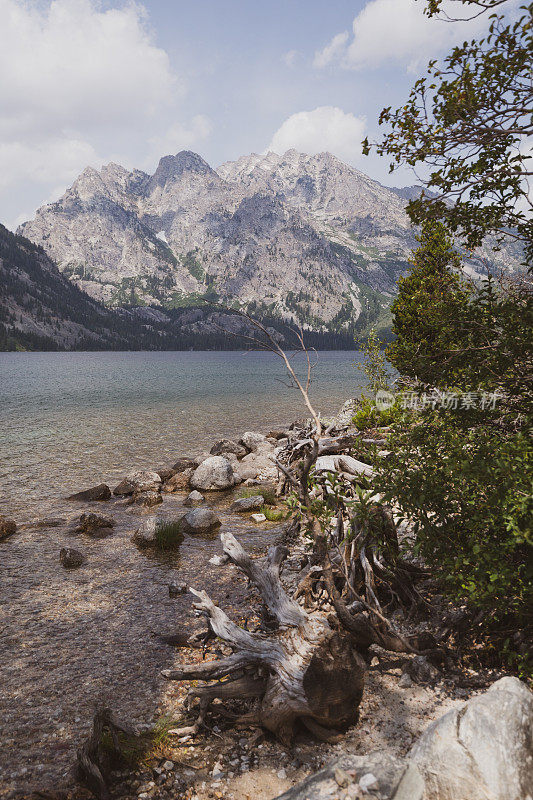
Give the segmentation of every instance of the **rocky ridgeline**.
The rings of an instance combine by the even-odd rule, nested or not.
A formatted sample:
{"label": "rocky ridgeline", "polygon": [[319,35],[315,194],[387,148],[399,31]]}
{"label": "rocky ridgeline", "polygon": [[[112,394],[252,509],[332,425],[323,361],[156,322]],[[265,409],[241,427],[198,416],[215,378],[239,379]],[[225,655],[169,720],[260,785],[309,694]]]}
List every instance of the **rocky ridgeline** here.
{"label": "rocky ridgeline", "polygon": [[[217,297],[226,305],[254,303],[277,316],[302,323],[329,324],[346,331],[346,323],[334,322],[339,319],[355,321],[370,297],[386,305],[400,275],[406,270],[415,235],[405,211],[406,199],[326,152],[311,156],[291,150],[282,155],[248,156],[213,169],[199,156],[187,150],[161,159],[153,176],[110,163],[99,171],[88,166],[60,200],[38,209],[35,219],[22,225],[18,232],[42,247],[68,277],[96,299],[110,305],[174,306],[176,299],[192,305],[201,297]],[[482,254],[490,264],[507,269],[519,264],[521,256],[505,243],[500,254],[487,249]],[[486,272],[481,258],[468,257],[469,270]]]}

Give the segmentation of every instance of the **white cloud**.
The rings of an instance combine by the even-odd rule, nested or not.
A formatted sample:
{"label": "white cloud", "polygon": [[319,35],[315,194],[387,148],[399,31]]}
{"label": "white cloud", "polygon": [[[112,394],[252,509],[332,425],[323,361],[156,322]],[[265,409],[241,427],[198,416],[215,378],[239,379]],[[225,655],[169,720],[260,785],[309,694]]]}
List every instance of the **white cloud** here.
{"label": "white cloud", "polygon": [[0,142],[0,190],[21,181],[31,180],[44,184],[72,181],[87,164],[98,165],[102,163],[93,147],[89,143],[79,139],[64,137],[50,137],[39,143],[28,144],[23,142]]}
{"label": "white cloud", "polygon": [[292,148],[312,155],[320,152],[327,151],[332,153],[344,161],[351,163],[356,162],[361,154],[361,142],[365,135],[366,119],[346,112],[339,108],[330,106],[323,106],[310,111],[305,111],[294,114],[287,118],[273,136],[268,149],[281,154]]}
{"label": "white cloud", "polygon": [[483,16],[474,21],[453,23],[434,18],[430,19],[423,13],[425,3],[415,0],[370,0],[353,20],[353,39],[346,33],[338,34],[321,50],[315,54],[315,66],[324,67],[335,62],[348,69],[374,68],[388,62],[399,62],[411,71],[415,71],[431,58],[448,49],[455,43],[476,35],[487,23]]}
{"label": "white cloud", "polygon": [[294,49],[287,52],[282,56],[282,60],[289,68],[293,68],[297,62],[302,56],[301,52]]}
{"label": "white cloud", "polygon": [[0,181],[4,208],[11,214],[10,196],[14,190],[20,194],[22,188],[38,202],[59,186],[66,187],[87,164],[95,166],[112,159],[128,163],[143,157],[150,145],[155,146],[154,130],[169,129],[159,140],[171,149],[179,146],[190,146],[206,137],[210,122],[200,114],[187,125],[173,121],[178,116],[177,103],[186,91],[184,83],[172,70],[167,52],[157,46],[148,25],[147,13],[142,5],[132,2],[117,8],[105,8],[95,0],[0,0]]}
{"label": "white cloud", "polygon": [[336,35],[322,50],[316,52],[313,63],[315,67],[322,68],[334,61],[344,53],[349,39],[349,33],[346,31]]}
{"label": "white cloud", "polygon": [[174,91],[176,83],[165,51],[155,46],[145,24],[145,13],[142,7],[132,4],[120,9],[101,10],[90,0],[54,0],[43,11],[34,3],[22,3],[17,0],[0,0],[0,71],[2,75],[0,97],[3,113],[1,132],[16,134],[33,130],[36,123],[55,130],[59,127],[84,128],[103,123],[123,125],[136,117],[154,114],[158,108]]}

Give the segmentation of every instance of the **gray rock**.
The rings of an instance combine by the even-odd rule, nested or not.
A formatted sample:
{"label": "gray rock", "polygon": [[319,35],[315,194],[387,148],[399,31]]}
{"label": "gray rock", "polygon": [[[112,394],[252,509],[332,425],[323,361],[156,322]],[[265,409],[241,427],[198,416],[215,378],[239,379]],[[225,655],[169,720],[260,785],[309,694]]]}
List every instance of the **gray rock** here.
{"label": "gray rock", "polygon": [[157,472],[149,471],[137,471],[131,473],[122,480],[117,487],[113,490],[113,494],[119,496],[125,496],[133,494],[135,492],[159,491],[161,484],[161,479]]}
{"label": "gray rock", "polygon": [[408,674],[413,681],[420,684],[429,683],[436,680],[440,674],[439,670],[427,660],[426,656],[416,656],[406,664],[404,673]]}
{"label": "gray rock", "polygon": [[262,434],[255,432],[245,432],[241,438],[240,442],[249,452],[253,452],[257,450],[258,446],[266,442],[266,437]]}
{"label": "gray rock", "polygon": [[67,500],[74,501],[90,502],[97,501],[105,501],[111,499],[111,491],[108,485],[102,482],[101,484],[73,494],[66,498]]}
{"label": "gray rock", "polygon": [[399,688],[411,688],[414,682],[408,672],[404,672],[401,676],[398,684]]}
{"label": "gray rock", "polygon": [[159,476],[162,482],[163,483],[169,479],[175,474],[176,470],[172,467],[163,467],[155,470],[155,471]]}
{"label": "gray rock", "polygon": [[174,473],[183,472],[190,469],[195,469],[198,465],[194,459],[187,457],[183,457],[178,459],[176,463],[173,465],[172,469]]}
{"label": "gray rock", "polygon": [[79,517],[79,522],[75,529],[75,533],[83,533],[98,538],[102,538],[110,534],[115,522],[112,517],[91,513],[84,513]]}
{"label": "gray rock", "polygon": [[182,505],[189,507],[194,507],[199,505],[205,502],[205,498],[199,491],[193,490],[187,497],[184,501]]}
{"label": "gray rock", "polygon": [[17,528],[16,522],[1,515],[0,516],[0,541],[3,541],[16,532]]}
{"label": "gray rock", "polygon": [[332,800],[339,797],[339,785],[337,777],[344,785],[349,776],[355,786],[358,780],[368,775],[374,776],[376,783],[368,797],[390,798],[394,791],[405,769],[403,761],[383,752],[362,756],[346,754],[279,796],[276,800]]}
{"label": "gray rock", "polygon": [[84,561],[84,555],[80,551],[70,548],[62,548],[59,555],[61,564],[68,569],[72,569],[80,567]]}
{"label": "gray rock", "polygon": [[196,468],[208,458],[209,458],[211,454],[207,452],[205,452],[198,455],[193,458],[194,464],[194,468]]}
{"label": "gray rock", "polygon": [[229,461],[221,456],[211,456],[200,464],[193,474],[190,480],[191,487],[198,490],[222,490],[232,488],[235,483],[235,476],[232,466]]}
{"label": "gray rock", "polygon": [[160,493],[156,491],[145,491],[141,492],[135,492],[132,496],[132,502],[133,504],[148,508],[162,503],[163,499]]}
{"label": "gray rock", "polygon": [[211,449],[210,454],[213,455],[220,455],[233,454],[238,458],[245,456],[248,451],[244,446],[230,440],[224,439],[215,443]]}
{"label": "gray rock", "polygon": [[238,474],[243,480],[259,478],[263,480],[271,480],[277,478],[277,469],[272,460],[266,455],[257,452],[250,453],[242,459],[238,468]]}
{"label": "gray rock", "polygon": [[158,521],[158,516],[150,516],[145,520],[135,532],[131,540],[139,547],[148,547],[156,545],[156,537]]}
{"label": "gray rock", "polygon": [[184,491],[188,489],[191,476],[193,475],[194,469],[192,468],[188,468],[174,474],[170,479],[165,482],[162,488],[162,492],[168,493]]}
{"label": "gray rock", "polygon": [[176,597],[187,593],[187,584],[183,582],[171,582],[168,587],[169,591],[169,597]]}
{"label": "gray rock", "polygon": [[188,512],[181,521],[182,530],[186,533],[192,534],[203,533],[208,533],[219,527],[221,523],[219,518],[211,509],[205,508],[195,508]]}
{"label": "gray rock", "polygon": [[264,500],[263,496],[259,495],[255,496],[237,499],[230,507],[230,511],[241,513],[252,511],[256,511],[262,508],[264,504]]}
{"label": "gray rock", "polygon": [[506,677],[493,684],[487,692],[472,698],[461,708],[452,710],[428,727],[410,753],[410,762],[417,767],[425,782],[424,800],[522,800],[533,796],[533,695],[527,687],[516,678]]}

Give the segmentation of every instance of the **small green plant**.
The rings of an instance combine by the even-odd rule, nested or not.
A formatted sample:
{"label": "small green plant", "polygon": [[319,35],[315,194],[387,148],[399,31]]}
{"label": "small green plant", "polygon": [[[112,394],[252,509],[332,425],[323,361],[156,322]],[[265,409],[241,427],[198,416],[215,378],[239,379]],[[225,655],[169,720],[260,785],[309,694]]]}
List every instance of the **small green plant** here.
{"label": "small green plant", "polygon": [[361,370],[367,376],[367,386],[370,393],[374,395],[380,390],[390,390],[393,371],[389,365],[381,346],[381,342],[377,334],[376,328],[372,326],[366,338],[358,337],[354,341],[363,353],[363,358],[362,362],[356,364],[357,369]]}
{"label": "small green plant", "polygon": [[286,512],[282,509],[275,509],[265,505],[261,507],[261,513],[263,513],[268,521],[273,522],[278,522],[286,518]]}
{"label": "small green plant", "polygon": [[159,523],[156,529],[156,546],[158,549],[165,550],[171,549],[181,542],[183,538],[180,521],[164,521]]}

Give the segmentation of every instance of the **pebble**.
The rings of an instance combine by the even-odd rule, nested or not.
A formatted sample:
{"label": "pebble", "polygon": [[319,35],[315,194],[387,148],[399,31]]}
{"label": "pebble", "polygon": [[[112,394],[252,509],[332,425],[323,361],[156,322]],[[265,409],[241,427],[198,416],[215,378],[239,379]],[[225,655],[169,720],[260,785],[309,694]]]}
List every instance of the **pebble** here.
{"label": "pebble", "polygon": [[378,784],[377,778],[371,773],[366,773],[368,774],[363,775],[359,781],[359,785],[362,790],[366,792],[368,790],[377,788]]}
{"label": "pebble", "polygon": [[168,771],[174,769],[174,764],[172,761],[168,760],[166,760],[163,764],[162,766],[164,770]]}
{"label": "pebble", "polygon": [[277,777],[282,780],[286,779],[287,775],[286,770],[283,768],[277,772]]}
{"label": "pebble", "polygon": [[407,672],[403,673],[397,685],[401,688],[409,688],[413,686],[413,681],[410,675]]}

